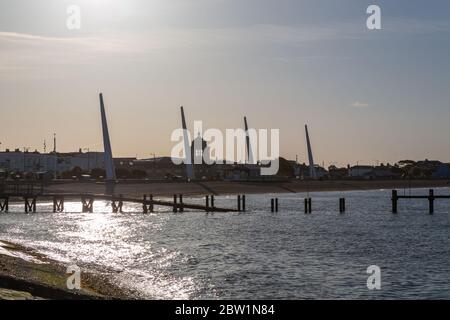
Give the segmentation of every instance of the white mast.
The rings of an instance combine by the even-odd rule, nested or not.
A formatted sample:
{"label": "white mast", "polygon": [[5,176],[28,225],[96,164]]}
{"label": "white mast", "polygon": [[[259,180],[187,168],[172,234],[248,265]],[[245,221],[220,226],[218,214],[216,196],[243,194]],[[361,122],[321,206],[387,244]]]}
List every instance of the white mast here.
{"label": "white mast", "polygon": [[317,179],[317,178],[314,161],[313,158],[312,150],[309,136],[308,129],[307,125],[305,125],[306,138],[307,142],[308,155],[309,161],[310,177],[313,179]]}
{"label": "white mast", "polygon": [[185,159],[186,171],[187,179],[190,180],[194,178],[193,166],[192,161],[190,143],[189,138],[189,134],[187,128],[184,112],[183,106],[180,107],[181,111],[181,116],[183,132],[184,141]]}
{"label": "white mast", "polygon": [[107,122],[102,93],[99,94],[100,102],[100,106],[102,125],[103,133],[104,153],[104,157],[106,176],[106,181],[111,181],[116,180],[115,166],[114,165],[110,140]]}
{"label": "white mast", "polygon": [[246,147],[248,163],[251,164],[255,164],[254,161],[253,152],[251,147],[249,131],[248,126],[247,119],[244,115],[244,120],[246,139]]}

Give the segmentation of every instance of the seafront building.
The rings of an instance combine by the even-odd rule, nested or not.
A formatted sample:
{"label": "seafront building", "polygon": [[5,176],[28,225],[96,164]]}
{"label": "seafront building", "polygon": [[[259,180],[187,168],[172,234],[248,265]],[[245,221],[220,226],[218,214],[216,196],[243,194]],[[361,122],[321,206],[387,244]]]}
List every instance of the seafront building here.
{"label": "seafront building", "polygon": [[41,153],[37,151],[30,152],[17,149],[13,151],[7,150],[0,152],[0,169],[9,172],[31,172],[35,173],[42,172],[48,172],[54,175],[58,175],[64,172],[69,171],[77,167],[84,171],[90,171],[95,168],[104,168],[104,159],[103,152],[88,152],[84,153],[80,150],[79,152],[61,153]]}
{"label": "seafront building", "polygon": [[[97,178],[105,177],[105,162],[104,152],[83,152],[81,148],[78,152],[56,152],[44,153],[7,149],[0,152],[0,177],[11,176],[37,176],[44,175],[49,177],[66,178],[83,175],[87,177]],[[434,160],[412,161],[400,161],[394,165],[358,165],[339,168],[333,165],[326,169],[315,164],[316,179],[330,179],[334,180],[345,179],[395,179],[411,177],[416,178],[450,179],[450,164]],[[285,160],[281,158],[280,172],[274,177],[265,177],[260,175],[261,166],[257,164],[239,163],[224,163],[220,162],[209,165],[202,160],[192,166],[194,180],[256,181],[287,178],[304,180],[315,179],[310,176],[311,170],[308,164]],[[156,157],[145,159],[138,159],[134,157],[115,157],[113,161],[119,179],[185,180],[187,171],[185,164],[175,165],[170,157]],[[202,153],[208,153],[208,147],[201,137],[196,137],[197,143],[191,143],[191,159],[200,158]]]}

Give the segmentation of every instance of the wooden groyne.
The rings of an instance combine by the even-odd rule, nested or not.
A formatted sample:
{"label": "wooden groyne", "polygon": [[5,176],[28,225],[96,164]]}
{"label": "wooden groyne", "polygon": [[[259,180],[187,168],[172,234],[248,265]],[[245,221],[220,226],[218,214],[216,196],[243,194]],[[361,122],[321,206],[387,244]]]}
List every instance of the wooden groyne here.
{"label": "wooden groyne", "polygon": [[428,200],[429,213],[432,214],[434,213],[434,201],[438,199],[450,199],[450,195],[435,195],[433,189],[429,189],[428,195],[398,195],[398,191],[396,190],[392,190],[392,195],[391,199],[392,203],[392,213],[397,213],[398,211],[398,201],[401,199],[424,199]]}
{"label": "wooden groyne", "polygon": [[[14,202],[23,201],[25,213],[36,212],[38,201],[53,201],[53,212],[64,212],[66,201],[79,201],[82,206],[82,212],[86,213],[90,213],[94,212],[94,205],[95,201],[110,201],[112,213],[123,213],[123,204],[128,203],[142,205],[142,213],[149,213],[154,212],[155,206],[167,207],[172,208],[174,213],[181,212],[188,210],[211,212],[246,212],[246,195],[237,195],[237,204],[236,208],[228,208],[216,206],[215,201],[215,195],[206,195],[204,204],[195,204],[185,202],[182,194],[173,194],[173,201],[156,199],[151,195],[145,195],[141,198],[134,198],[129,196],[85,193],[28,193],[34,189],[26,189],[27,192],[11,193],[0,193],[0,212],[8,212],[10,204],[14,199]],[[392,195],[391,199],[392,207],[392,213],[398,213],[398,204],[399,200],[417,199],[423,199],[427,200],[430,214],[434,214],[434,202],[438,199],[450,199],[450,195],[435,195],[433,189],[429,189],[428,195],[399,195],[397,190],[392,190]],[[279,198],[271,198],[269,204],[270,212],[274,213],[279,211]],[[304,199],[304,214],[312,214],[312,199],[309,197]],[[346,213],[346,198],[339,198],[339,213]]]}
{"label": "wooden groyne", "polygon": [[[0,194],[0,212],[8,212],[10,203],[13,199],[15,203],[24,201],[24,213],[35,213],[37,210],[37,205],[38,201],[53,202],[53,213],[64,212],[65,208],[65,203],[69,201],[81,203],[83,213],[94,213],[94,201],[107,201],[111,203],[111,209],[113,213],[123,213],[123,205],[126,203],[138,204],[142,206],[142,213],[153,213],[155,206],[159,206],[172,208],[174,213],[183,212],[187,209],[212,213],[217,212],[247,212],[246,195],[237,195],[237,208],[231,208],[219,207],[215,205],[215,195],[206,195],[204,204],[198,204],[186,203],[182,194],[173,194],[173,201],[161,200],[155,199],[153,195],[145,195],[141,198],[136,198],[120,195],[95,194],[83,193],[45,193],[43,194]],[[275,213],[279,211],[279,198],[272,198],[270,201],[270,212]],[[304,201],[305,208],[304,209],[305,214],[312,213],[312,198],[305,198]],[[345,198],[339,198],[339,213],[345,213]]]}
{"label": "wooden groyne", "polygon": [[[243,211],[241,207],[237,209],[220,207],[216,206],[214,202],[214,196],[207,196],[205,205],[187,203],[183,201],[183,195],[174,195],[173,201],[157,200],[151,195],[144,195],[141,199],[117,195],[74,193],[50,193],[37,195],[27,194],[16,194],[0,195],[0,212],[9,212],[10,199],[21,199],[24,203],[24,211],[27,213],[36,211],[38,201],[53,201],[53,212],[64,212],[64,205],[66,201],[80,201],[82,205],[82,212],[91,213],[94,211],[94,201],[110,201],[113,213],[123,212],[123,204],[126,203],[138,204],[142,205],[143,213],[153,212],[155,206],[169,207],[173,209],[173,212],[183,212],[187,209],[198,211],[213,212],[239,212]],[[209,201],[211,198],[211,204]]]}

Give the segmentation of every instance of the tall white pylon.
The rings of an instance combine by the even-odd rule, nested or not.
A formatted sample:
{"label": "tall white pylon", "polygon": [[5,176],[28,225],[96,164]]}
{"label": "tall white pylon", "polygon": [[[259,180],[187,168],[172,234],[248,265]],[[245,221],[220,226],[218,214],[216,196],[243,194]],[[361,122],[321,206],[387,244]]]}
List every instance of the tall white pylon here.
{"label": "tall white pylon", "polygon": [[250,136],[248,126],[247,119],[244,115],[244,122],[246,138],[246,148],[247,154],[248,164],[255,164],[254,161],[253,150],[252,152]]}
{"label": "tall white pylon", "polygon": [[307,125],[305,125],[306,138],[307,144],[308,155],[309,163],[310,177],[313,179],[317,179],[317,176],[314,162],[313,157],[311,145],[309,136],[308,129]]}
{"label": "tall white pylon", "polygon": [[192,161],[190,144],[189,137],[189,131],[188,133],[185,117],[183,106],[180,107],[181,111],[181,116],[183,133],[184,145],[185,155],[186,175],[188,180],[190,180],[194,178],[194,174]]}
{"label": "tall white pylon", "polygon": [[111,145],[110,140],[108,128],[102,93],[99,94],[100,102],[100,106],[102,125],[103,132],[104,154],[104,160],[106,175],[106,181],[112,181],[116,180],[116,175],[115,168],[113,160]]}

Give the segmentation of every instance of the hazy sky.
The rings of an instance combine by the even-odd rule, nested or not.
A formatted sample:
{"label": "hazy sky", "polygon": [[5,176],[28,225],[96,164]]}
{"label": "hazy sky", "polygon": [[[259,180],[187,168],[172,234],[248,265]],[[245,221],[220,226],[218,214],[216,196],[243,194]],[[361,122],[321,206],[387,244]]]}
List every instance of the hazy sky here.
{"label": "hazy sky", "polygon": [[[330,164],[393,162],[406,158],[450,160],[450,1],[394,0],[388,1],[340,0],[166,0],[0,0],[0,148],[29,147],[42,151],[43,139],[50,147],[53,133],[57,131],[59,151],[71,151],[80,148],[102,150],[98,92],[104,93],[114,155],[148,157],[152,154],[169,155],[173,143],[169,141],[172,130],[180,126],[179,105],[185,106],[189,126],[196,120],[204,120],[204,126],[222,129],[243,126],[242,116],[247,115],[251,128],[280,128],[281,154],[293,160],[298,153],[300,161],[307,160],[303,125],[308,122],[316,162]],[[366,27],[366,9],[371,4],[380,5],[382,12],[382,30],[369,31]],[[68,30],[66,9],[71,3],[81,6],[81,30]]]}

